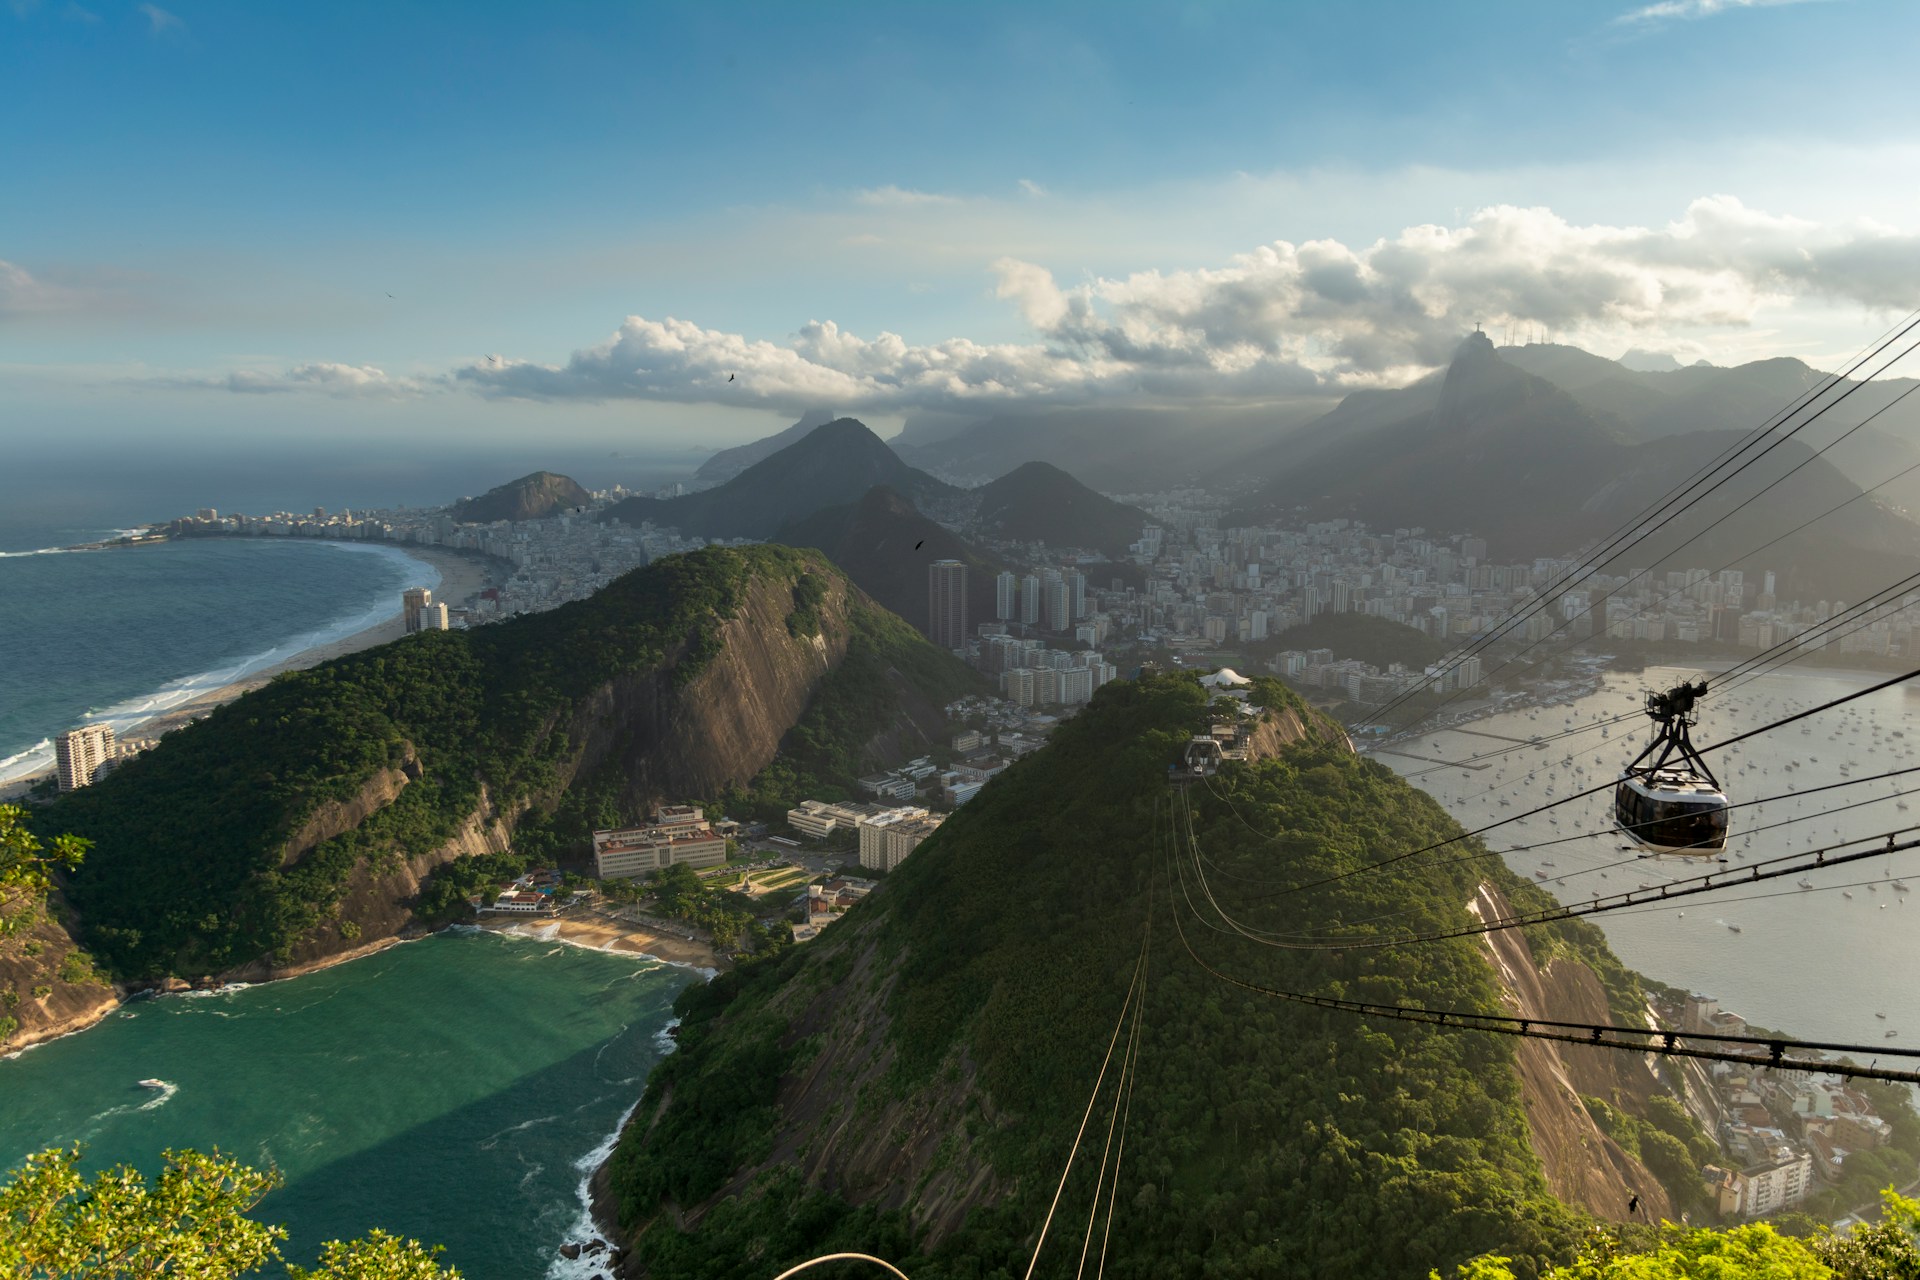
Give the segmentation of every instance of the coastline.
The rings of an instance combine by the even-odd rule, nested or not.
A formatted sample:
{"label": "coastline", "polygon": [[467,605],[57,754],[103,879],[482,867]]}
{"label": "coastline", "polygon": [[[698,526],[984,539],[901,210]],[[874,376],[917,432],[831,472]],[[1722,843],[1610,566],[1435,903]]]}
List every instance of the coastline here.
{"label": "coastline", "polygon": [[539,919],[517,919],[497,914],[482,918],[474,927],[484,930],[620,954],[645,956],[667,964],[694,969],[709,978],[731,965],[707,943],[681,938],[637,926],[611,916],[596,913]]}
{"label": "coastline", "polygon": [[[400,639],[405,631],[397,597],[393,613],[374,625],[335,640],[302,650],[275,664],[250,673],[135,723],[119,734],[124,738],[157,738],[199,718],[253,690],[261,687],[282,673],[309,668],[338,657]],[[511,568],[503,561],[475,553],[394,543],[392,549],[434,570],[441,579],[434,592],[451,607],[463,606],[484,590],[504,582]],[[0,801],[18,797],[53,774],[44,771],[0,781]]]}

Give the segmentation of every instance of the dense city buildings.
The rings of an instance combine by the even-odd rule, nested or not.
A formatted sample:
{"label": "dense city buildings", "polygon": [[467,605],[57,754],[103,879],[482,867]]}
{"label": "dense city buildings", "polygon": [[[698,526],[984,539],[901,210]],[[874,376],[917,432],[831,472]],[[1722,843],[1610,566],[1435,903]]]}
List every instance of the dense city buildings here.
{"label": "dense city buildings", "polygon": [[61,733],[55,740],[56,767],[59,791],[65,792],[90,785],[108,764],[115,759],[115,731],[110,725],[95,724]]}
{"label": "dense city buildings", "polygon": [[860,819],[857,824],[860,864],[867,869],[891,872],[942,824],[943,818],[919,807],[899,807]]}
{"label": "dense city buildings", "polygon": [[968,635],[967,586],[967,566],[960,561],[948,559],[934,562],[929,567],[929,619],[928,636],[936,646],[949,650],[964,650]]}

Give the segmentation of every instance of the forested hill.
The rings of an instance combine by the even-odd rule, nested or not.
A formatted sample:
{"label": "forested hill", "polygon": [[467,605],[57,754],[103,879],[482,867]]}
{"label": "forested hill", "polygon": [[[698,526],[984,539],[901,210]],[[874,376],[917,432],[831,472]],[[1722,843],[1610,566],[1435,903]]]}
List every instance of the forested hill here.
{"label": "forested hill", "polygon": [[570,477],[540,470],[499,486],[478,497],[463,498],[450,509],[453,520],[470,523],[490,523],[496,521],[522,521],[544,518],[570,508],[578,508],[591,501],[591,494]]}
{"label": "forested hill", "polygon": [[843,783],[876,764],[870,745],[883,738],[896,748],[940,733],[943,701],[977,687],[977,676],[868,600],[818,553],[759,545],[674,556],[625,576],[583,602],[469,631],[428,632],[285,676],[174,733],[97,784],[65,797],[38,817],[42,830],[84,835],[95,847],[67,887],[90,949],[123,978],[264,974],[346,952],[406,928],[427,877],[465,855],[583,856],[590,827],[641,816],[653,801],[709,799],[753,785],[772,794]]}
{"label": "forested hill", "polygon": [[[1024,1275],[1150,925],[1144,1020],[1105,1274],[1123,1277],[1421,1277],[1488,1250],[1527,1261],[1568,1257],[1586,1219],[1548,1194],[1510,1043],[1403,1022],[1367,1022],[1226,987],[1184,952],[1170,908],[1167,764],[1206,715],[1206,696],[1192,677],[1168,674],[1108,686],[1042,750],[1007,769],[818,942],[683,994],[679,1050],[658,1068],[603,1177],[601,1193],[649,1277],[761,1277],[834,1248],[876,1251],[919,1279]],[[1190,790],[1199,840],[1222,890],[1260,927],[1307,934],[1391,913],[1391,929],[1464,924],[1466,904],[1484,877],[1529,904],[1532,891],[1484,862],[1418,860],[1262,905],[1250,897],[1459,832],[1437,804],[1326,731]],[[1494,970],[1478,942],[1444,942],[1407,950],[1293,951],[1254,946],[1198,925],[1181,902],[1184,933],[1211,965],[1274,988],[1488,1011],[1501,1005]],[[1062,1198],[1041,1272],[1064,1275],[1080,1251],[1101,1147],[1097,1136]],[[1624,982],[1594,931],[1538,940],[1536,946],[1578,947]],[[1103,1135],[1113,1116],[1111,1074],[1088,1130]],[[1318,724],[1290,695],[1263,680],[1260,696]],[[1544,1111],[1576,1115],[1561,1078]],[[1574,1157],[1602,1161],[1607,1140],[1591,1129],[1592,1147]]]}

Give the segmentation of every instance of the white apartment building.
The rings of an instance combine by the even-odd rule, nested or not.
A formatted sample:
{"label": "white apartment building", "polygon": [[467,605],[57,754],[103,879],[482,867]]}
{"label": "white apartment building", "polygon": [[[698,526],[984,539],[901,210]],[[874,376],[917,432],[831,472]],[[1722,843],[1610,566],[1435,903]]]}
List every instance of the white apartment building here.
{"label": "white apartment building", "polygon": [[102,766],[116,757],[114,729],[110,725],[96,724],[65,732],[56,739],[55,746],[59,790],[65,792],[89,785],[94,781]]}
{"label": "white apartment building", "polygon": [[860,819],[858,823],[860,864],[866,868],[890,872],[939,827],[943,819],[923,808],[904,807],[888,810]]}
{"label": "white apartment building", "polygon": [[799,806],[788,811],[786,816],[789,824],[803,835],[816,839],[825,839],[838,828],[853,828],[865,817],[882,811],[880,806],[858,803],[831,803],[807,799]]}

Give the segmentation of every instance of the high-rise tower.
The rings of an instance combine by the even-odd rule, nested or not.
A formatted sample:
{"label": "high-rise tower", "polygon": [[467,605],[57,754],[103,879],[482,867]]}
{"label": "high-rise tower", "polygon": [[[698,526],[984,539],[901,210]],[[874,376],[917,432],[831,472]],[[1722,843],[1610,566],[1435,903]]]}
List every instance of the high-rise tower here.
{"label": "high-rise tower", "polygon": [[964,650],[968,628],[967,605],[967,572],[965,563],[952,559],[933,562],[929,567],[929,637],[936,646],[951,650]]}

